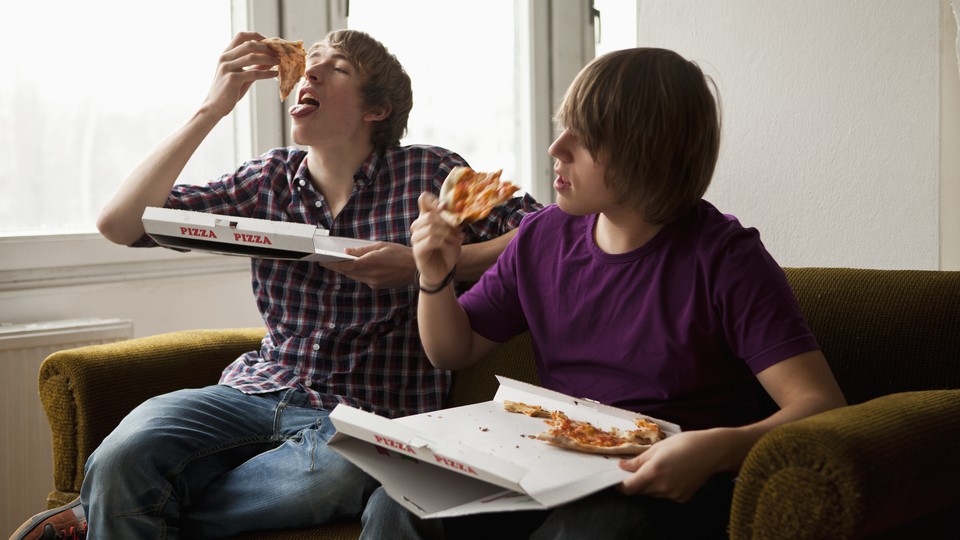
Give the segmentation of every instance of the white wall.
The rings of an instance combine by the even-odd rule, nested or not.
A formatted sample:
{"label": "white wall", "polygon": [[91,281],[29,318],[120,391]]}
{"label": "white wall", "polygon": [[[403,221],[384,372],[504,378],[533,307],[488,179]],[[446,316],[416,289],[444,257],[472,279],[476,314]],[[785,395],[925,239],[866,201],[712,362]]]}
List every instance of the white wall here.
{"label": "white wall", "polygon": [[[957,249],[958,238],[949,230],[941,234],[941,211],[957,213],[957,204],[941,204],[941,176],[954,185],[957,170],[941,170],[941,6],[948,0],[726,0],[720,3],[697,0],[639,0],[638,5],[638,44],[670,48],[697,62],[716,80],[723,100],[724,136],[717,174],[706,198],[760,231],[766,245],[781,265],[940,269],[942,240],[945,254]],[[954,104],[960,96],[944,96]]]}

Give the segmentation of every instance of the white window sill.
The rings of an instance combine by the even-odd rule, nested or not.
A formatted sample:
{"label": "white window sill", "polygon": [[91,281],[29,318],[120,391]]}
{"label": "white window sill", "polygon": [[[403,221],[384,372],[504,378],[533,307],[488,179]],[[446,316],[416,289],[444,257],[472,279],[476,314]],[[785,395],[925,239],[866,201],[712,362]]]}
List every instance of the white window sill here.
{"label": "white window sill", "polygon": [[6,291],[103,283],[110,283],[192,275],[205,275],[224,272],[249,271],[249,258],[235,257],[197,253],[182,253],[161,248],[149,249],[130,248],[111,243],[98,234],[94,232],[75,234],[0,237],[0,291]]}

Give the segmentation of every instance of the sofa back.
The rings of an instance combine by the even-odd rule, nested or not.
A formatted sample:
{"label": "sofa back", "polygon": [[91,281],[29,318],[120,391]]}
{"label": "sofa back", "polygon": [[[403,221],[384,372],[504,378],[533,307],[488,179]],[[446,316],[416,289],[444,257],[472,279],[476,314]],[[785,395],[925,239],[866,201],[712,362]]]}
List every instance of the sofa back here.
{"label": "sofa back", "polygon": [[[786,268],[785,272],[809,324],[850,404],[860,403],[879,396],[903,391],[960,388],[960,272],[824,268]],[[529,335],[523,334],[501,346],[486,360],[456,374],[449,404],[455,406],[491,400],[498,385],[494,375],[502,375],[536,384],[538,380]]]}
{"label": "sofa back", "polygon": [[960,272],[823,268],[786,268],[785,272],[809,324],[850,404],[860,403],[883,395],[905,391],[960,388]]}

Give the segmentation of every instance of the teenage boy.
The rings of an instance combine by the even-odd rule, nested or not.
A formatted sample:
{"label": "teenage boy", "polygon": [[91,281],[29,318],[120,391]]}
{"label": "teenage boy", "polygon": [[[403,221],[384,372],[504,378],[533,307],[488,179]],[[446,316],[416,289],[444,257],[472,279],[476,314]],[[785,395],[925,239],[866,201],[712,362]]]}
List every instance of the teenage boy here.
{"label": "teenage boy", "polygon": [[[619,486],[548,511],[489,514],[463,518],[419,520],[378,489],[364,513],[364,538],[422,538],[526,537],[541,538],[724,538],[734,475],[754,442],[773,427],[844,404],[844,399],[781,270],[762,245],[758,234],[702,199],[713,174],[720,143],[719,107],[700,67],[665,49],[632,49],[610,53],[587,65],[569,88],[556,118],[563,129],[548,151],[555,160],[557,204],[528,217],[498,261],[471,290],[458,299],[448,287],[431,294],[420,293],[418,312],[420,335],[431,363],[445,369],[460,369],[475,362],[509,337],[529,329],[542,386],[678,423],[685,431],[657,443],[639,456],[619,462],[630,474]],[[436,197],[426,192],[421,198],[421,214],[413,226],[413,248],[423,290],[434,291],[461,257],[462,232],[450,227],[439,215]],[[780,408],[767,416],[759,399],[764,389]]]}
{"label": "teenage boy", "polygon": [[[267,329],[260,349],[245,354],[225,368],[218,385],[157,396],[132,411],[89,457],[79,501],[31,520],[16,538],[40,538],[44,532],[81,531],[86,517],[88,538],[221,538],[245,531],[312,526],[344,518],[357,518],[376,482],[325,445],[334,431],[327,414],[340,402],[393,417],[433,410],[444,405],[450,373],[432,368],[423,352],[416,332],[416,292],[409,226],[418,213],[417,198],[424,191],[437,193],[449,170],[466,162],[450,150],[429,146],[398,147],[412,104],[411,82],[399,62],[383,45],[361,31],[334,31],[309,49],[305,77],[290,113],[293,140],[307,149],[283,148],[270,151],[207,185],[173,185],[198,145],[256,81],[275,77],[278,60],[257,33],[239,33],[223,54],[210,93],[196,114],[137,167],[103,209],[97,224],[104,237],[123,245],[154,246],[144,234],[140,216],[148,205],[320,225],[334,235],[379,240],[375,245],[351,251],[357,260],[327,264],[252,258],[253,289]],[[541,208],[532,198],[514,198],[493,211],[487,219],[468,227],[458,278],[474,281],[496,259],[524,216]]]}

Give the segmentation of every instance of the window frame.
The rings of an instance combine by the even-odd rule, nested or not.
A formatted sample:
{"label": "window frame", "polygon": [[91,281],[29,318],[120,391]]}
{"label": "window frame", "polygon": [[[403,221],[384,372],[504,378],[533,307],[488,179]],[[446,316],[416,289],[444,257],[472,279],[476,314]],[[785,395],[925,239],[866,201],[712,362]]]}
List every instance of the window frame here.
{"label": "window frame", "polygon": [[[593,25],[591,0],[566,0],[548,3],[535,0],[514,0],[517,28],[527,27],[527,32],[515,32],[519,55],[516,94],[519,117],[517,137],[522,147],[517,170],[531,178],[531,194],[544,203],[553,202],[553,164],[546,151],[554,135],[552,115],[568,84],[583,65],[593,57]],[[93,229],[74,232],[0,235],[0,291],[121,282],[152,277],[173,277],[243,270],[250,264],[246,259],[199,253],[184,254],[164,249],[130,249],[110,243]],[[280,0],[231,0],[232,24],[234,30],[253,28],[265,35],[294,36],[322,36],[334,28],[345,28],[349,0]],[[253,85],[247,100],[237,109],[237,125],[251,125],[250,131],[237,130],[235,149],[238,156],[253,156],[278,146],[292,145],[283,104],[276,99],[274,90]],[[539,99],[548,94],[549,100]]]}

